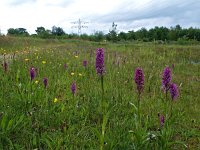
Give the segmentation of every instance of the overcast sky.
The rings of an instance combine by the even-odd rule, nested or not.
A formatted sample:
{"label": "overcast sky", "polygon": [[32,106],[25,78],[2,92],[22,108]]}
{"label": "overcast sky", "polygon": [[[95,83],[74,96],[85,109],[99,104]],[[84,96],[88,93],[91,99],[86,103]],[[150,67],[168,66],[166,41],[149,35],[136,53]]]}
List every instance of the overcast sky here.
{"label": "overcast sky", "polygon": [[6,33],[8,28],[16,28],[21,27],[26,28],[29,33],[35,33],[36,27],[42,26],[46,28],[51,30],[53,25],[61,27],[68,33],[77,33],[77,28],[72,28],[73,24],[71,22],[77,21],[79,18],[83,21],[88,22],[86,25],[89,27],[82,29],[82,33],[94,33],[95,31],[99,31],[108,32],[111,27],[113,21],[118,25],[117,28],[120,31],[137,30],[143,27],[148,29],[157,26],[164,26],[169,27],[178,24],[185,28],[191,26],[200,28],[200,0],[0,0],[0,26],[1,32]]}

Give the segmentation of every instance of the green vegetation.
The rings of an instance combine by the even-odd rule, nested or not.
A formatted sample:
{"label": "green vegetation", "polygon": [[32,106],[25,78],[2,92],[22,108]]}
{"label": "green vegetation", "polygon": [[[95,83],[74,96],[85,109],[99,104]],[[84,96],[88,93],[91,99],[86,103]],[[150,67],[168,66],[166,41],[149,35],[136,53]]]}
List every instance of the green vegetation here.
{"label": "green vegetation", "polygon": [[[200,45],[177,45],[150,43],[123,43],[93,42],[77,40],[67,40],[28,38],[0,37],[0,60],[3,65],[0,70],[0,149],[101,149],[189,149],[200,149],[200,108],[199,98],[200,66]],[[172,81],[178,85],[180,95],[176,101],[172,101],[168,93],[167,99],[161,88],[161,77],[163,69],[167,66],[171,68],[174,63],[172,71]],[[105,74],[103,78],[103,88],[104,94],[102,95],[101,78],[96,74],[95,65],[96,49],[102,46],[105,50]],[[134,81],[134,72],[137,67],[141,67],[144,73],[144,90],[141,95],[140,108],[138,112],[138,95]],[[71,90],[71,84],[76,81],[77,91],[74,96]],[[164,126],[160,125],[158,113],[165,116]],[[35,67],[35,77],[31,82],[30,73],[30,68]],[[48,85],[46,89],[42,81],[46,77],[48,80]],[[101,102],[104,101],[104,105],[105,111],[102,116]],[[82,66],[84,59],[88,61],[87,67]],[[169,118],[169,112],[172,112],[173,116]],[[8,65],[5,72],[5,61]],[[168,109],[170,105],[173,109]]]}
{"label": "green vegetation", "polygon": [[182,28],[179,24],[174,27],[169,28],[165,27],[157,27],[157,26],[148,30],[145,28],[141,28],[140,30],[134,31],[134,30],[126,32],[120,31],[117,30],[117,25],[113,21],[111,30],[106,34],[100,31],[98,31],[91,35],[84,34],[80,35],[74,34],[69,34],[65,33],[63,29],[60,27],[52,26],[52,30],[46,29],[43,27],[37,27],[36,32],[36,34],[30,35],[29,34],[24,28],[18,28],[14,29],[12,28],[8,29],[8,31],[7,35],[14,36],[20,36],[31,37],[47,39],[79,39],[92,41],[101,42],[106,40],[109,41],[116,42],[123,41],[121,42],[128,41],[139,41],[148,42],[157,41],[160,43],[168,43],[173,41],[177,41],[181,44],[195,43],[195,44],[200,41],[200,29],[191,27],[189,28]]}

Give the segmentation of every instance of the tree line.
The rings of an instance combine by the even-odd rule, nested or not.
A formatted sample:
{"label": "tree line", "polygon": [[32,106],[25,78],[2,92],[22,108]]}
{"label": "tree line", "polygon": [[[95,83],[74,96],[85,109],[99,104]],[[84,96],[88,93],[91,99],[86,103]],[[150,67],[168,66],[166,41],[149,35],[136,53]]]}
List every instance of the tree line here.
{"label": "tree line", "polygon": [[127,32],[120,32],[117,30],[117,26],[118,25],[113,22],[112,24],[112,28],[110,30],[106,35],[102,31],[98,31],[93,34],[90,35],[86,34],[82,34],[80,35],[72,33],[73,34],[68,34],[60,27],[53,26],[51,30],[47,29],[43,27],[37,27],[36,32],[36,34],[32,34],[30,35],[25,28],[15,28],[17,29],[12,28],[8,29],[7,35],[16,36],[28,36],[42,38],[52,38],[73,39],[80,39],[94,41],[100,42],[101,41],[105,41],[105,40],[114,42],[123,41],[132,41],[134,40],[147,42],[156,41],[164,41],[162,42],[169,41],[177,41],[181,40],[188,41],[200,41],[200,29],[191,27],[189,28],[182,28],[179,24],[174,27],[166,28],[168,27],[161,27],[155,26],[155,27],[148,30],[146,28],[142,28],[136,31],[132,30]]}

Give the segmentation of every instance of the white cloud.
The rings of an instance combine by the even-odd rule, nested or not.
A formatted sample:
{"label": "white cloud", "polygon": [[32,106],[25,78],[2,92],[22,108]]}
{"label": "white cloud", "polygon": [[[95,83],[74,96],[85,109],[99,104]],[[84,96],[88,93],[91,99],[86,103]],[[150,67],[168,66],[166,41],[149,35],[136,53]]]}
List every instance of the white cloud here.
{"label": "white cloud", "polygon": [[43,26],[49,30],[54,25],[62,27],[65,31],[69,33],[73,32],[77,32],[77,29],[72,29],[71,26],[72,26],[71,22],[79,19],[80,18],[85,21],[89,21],[88,28],[83,30],[83,32],[92,33],[92,32],[102,30],[100,31],[108,32],[111,25],[114,20],[118,25],[118,30],[128,31],[129,30],[134,30],[138,29],[142,27],[150,28],[156,26],[165,26],[169,27],[178,24],[185,27],[193,26],[200,27],[200,19],[198,15],[200,14],[200,0],[189,0],[191,1],[183,0],[138,0],[83,0],[16,0],[1,0],[0,5],[0,27],[3,32],[6,33],[8,28],[14,28],[23,27],[27,29],[29,33],[34,33],[36,28],[39,26]]}

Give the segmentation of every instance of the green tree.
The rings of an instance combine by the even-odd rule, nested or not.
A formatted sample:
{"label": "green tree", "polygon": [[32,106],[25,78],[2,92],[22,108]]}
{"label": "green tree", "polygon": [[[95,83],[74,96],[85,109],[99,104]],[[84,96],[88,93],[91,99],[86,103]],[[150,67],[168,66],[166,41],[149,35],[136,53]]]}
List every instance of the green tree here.
{"label": "green tree", "polygon": [[104,40],[105,38],[104,33],[102,31],[98,31],[94,33],[93,38],[94,36],[94,41],[99,42]]}
{"label": "green tree", "polygon": [[121,40],[126,41],[128,38],[128,34],[124,32],[120,32],[118,35],[118,39]]}
{"label": "green tree", "polygon": [[65,34],[64,30],[60,27],[53,26],[52,29],[52,31],[51,31],[53,35],[59,36],[64,35],[65,35]]}
{"label": "green tree", "polygon": [[130,40],[135,40],[136,38],[134,30],[130,31],[128,31],[127,35],[127,39]]}
{"label": "green tree", "polygon": [[112,28],[106,36],[106,39],[110,41],[115,42],[119,39],[118,38],[117,35],[118,37],[117,32],[117,23],[116,25],[113,21],[112,26]]}
{"label": "green tree", "polygon": [[15,35],[16,33],[15,29],[13,28],[9,28],[7,34],[10,35]]}
{"label": "green tree", "polygon": [[9,35],[22,36],[28,36],[29,34],[26,30],[25,28],[19,28],[13,29],[15,28],[9,28],[7,34]]}
{"label": "green tree", "polygon": [[35,30],[38,35],[45,33],[46,31],[44,27],[37,27],[37,30]]}
{"label": "green tree", "polygon": [[38,36],[42,38],[48,38],[53,37],[51,35],[51,31],[49,30],[47,30],[43,27],[37,27],[37,29],[35,30]]}
{"label": "green tree", "polygon": [[141,40],[146,41],[148,38],[148,32],[146,28],[142,28],[136,32],[135,35],[135,36],[137,40]]}

